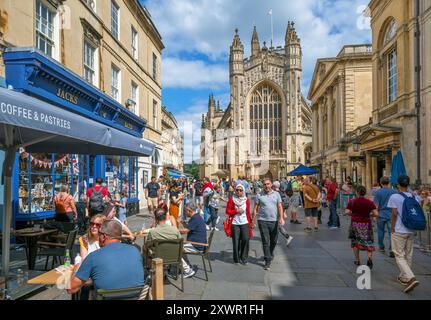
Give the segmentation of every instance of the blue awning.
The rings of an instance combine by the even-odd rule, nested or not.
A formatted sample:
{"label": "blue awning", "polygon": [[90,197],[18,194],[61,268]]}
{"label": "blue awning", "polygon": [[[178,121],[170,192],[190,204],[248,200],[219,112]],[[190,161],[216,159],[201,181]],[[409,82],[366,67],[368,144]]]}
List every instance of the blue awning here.
{"label": "blue awning", "polygon": [[167,172],[170,177],[176,179],[178,179],[182,177],[185,177],[185,174],[179,171],[171,169],[167,169]]}
{"label": "blue awning", "polygon": [[[16,91],[0,88],[0,143],[4,148],[13,145],[19,147],[23,146],[30,152],[44,152],[113,155],[144,156],[151,156],[156,146],[152,143],[103,124],[63,109]],[[6,137],[4,127],[13,127],[13,137]],[[13,139],[6,144],[5,138]]]}
{"label": "blue awning", "polygon": [[300,164],[299,166],[292,171],[287,174],[287,176],[292,176],[305,175],[309,175],[318,174],[319,172],[318,170],[304,166],[305,165]]}

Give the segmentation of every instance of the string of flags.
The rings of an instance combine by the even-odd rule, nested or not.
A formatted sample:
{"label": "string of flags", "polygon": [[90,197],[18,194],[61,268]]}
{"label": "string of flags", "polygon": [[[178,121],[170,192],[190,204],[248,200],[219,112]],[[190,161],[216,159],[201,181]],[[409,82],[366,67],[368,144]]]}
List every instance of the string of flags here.
{"label": "string of flags", "polygon": [[[26,152],[24,148],[20,148],[20,153],[24,159],[30,158],[30,162],[37,166],[41,168],[52,168],[53,163],[52,163],[51,159],[46,158],[42,159],[34,158],[31,154]],[[69,156],[70,155],[66,155],[54,162],[54,167],[61,167],[65,165],[63,164],[68,164]]]}

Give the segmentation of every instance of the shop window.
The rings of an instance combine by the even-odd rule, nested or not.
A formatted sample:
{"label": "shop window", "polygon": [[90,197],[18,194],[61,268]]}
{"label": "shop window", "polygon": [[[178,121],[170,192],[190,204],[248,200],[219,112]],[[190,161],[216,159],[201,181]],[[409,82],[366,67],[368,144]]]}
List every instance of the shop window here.
{"label": "shop window", "polygon": [[131,160],[130,169],[130,178],[131,176],[130,185],[130,197],[133,198],[137,198],[136,177],[137,172],[136,171],[136,158],[132,157],[129,159]]}
{"label": "shop window", "polygon": [[130,176],[129,157],[123,157],[122,168],[122,180],[121,191],[126,193],[127,197],[129,197],[129,182]]}
{"label": "shop window", "polygon": [[121,166],[121,156],[106,156],[105,164],[106,162],[105,179],[107,187],[110,194],[120,200],[121,179],[120,181],[121,174],[120,170]]}

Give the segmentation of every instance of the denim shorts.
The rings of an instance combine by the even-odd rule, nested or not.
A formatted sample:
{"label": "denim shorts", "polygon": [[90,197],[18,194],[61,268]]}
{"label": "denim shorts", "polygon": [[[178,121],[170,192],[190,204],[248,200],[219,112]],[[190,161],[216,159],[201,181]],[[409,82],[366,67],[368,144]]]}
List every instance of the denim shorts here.
{"label": "denim shorts", "polygon": [[308,217],[318,217],[318,208],[306,208],[305,211],[305,216]]}

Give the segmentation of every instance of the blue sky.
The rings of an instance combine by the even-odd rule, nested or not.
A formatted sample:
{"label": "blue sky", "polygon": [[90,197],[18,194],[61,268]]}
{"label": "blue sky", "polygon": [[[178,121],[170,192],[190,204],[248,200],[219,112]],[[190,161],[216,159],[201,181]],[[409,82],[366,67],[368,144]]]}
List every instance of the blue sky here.
{"label": "blue sky", "polygon": [[302,92],[307,95],[316,59],[335,56],[341,49],[343,45],[352,44],[371,43],[371,33],[368,19],[361,14],[368,4],[369,0],[224,0],[142,0],[160,33],[165,46],[162,61],[162,102],[176,117],[180,127],[185,136],[185,163],[191,162],[193,153],[195,161],[199,152],[199,143],[201,115],[206,112],[209,93],[213,93],[216,100],[220,100],[221,109],[226,109],[229,102],[229,50],[233,37],[235,28],[238,28],[241,39],[245,47],[245,57],[249,56],[252,28],[256,25],[261,45],[263,41],[270,42],[270,19],[267,13],[272,7],[274,28],[274,46],[284,45],[284,36],[288,21],[293,19],[303,47],[303,69]]}

